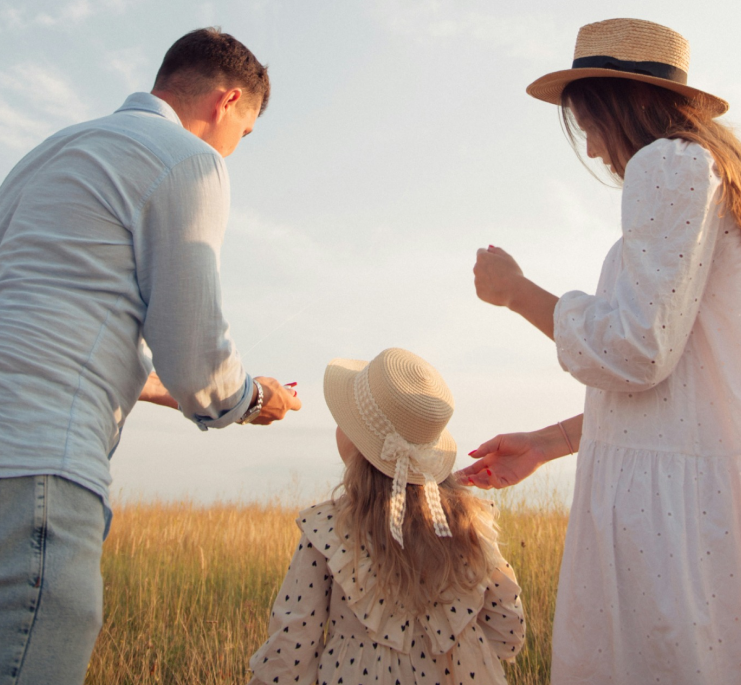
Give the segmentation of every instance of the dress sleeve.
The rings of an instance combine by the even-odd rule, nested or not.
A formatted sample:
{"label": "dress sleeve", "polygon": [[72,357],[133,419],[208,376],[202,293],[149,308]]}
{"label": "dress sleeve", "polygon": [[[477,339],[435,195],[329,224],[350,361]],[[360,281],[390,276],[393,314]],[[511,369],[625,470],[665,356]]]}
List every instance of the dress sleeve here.
{"label": "dress sleeve", "polygon": [[579,292],[566,293],[558,302],[554,315],[555,339],[561,366],[585,385],[606,390],[628,392],[653,388],[671,373],[682,354],[694,324],[710,270],[718,227],[720,180],[711,154],[699,145],[677,140],[661,139],[637,152],[627,166],[622,201],[623,238],[617,254],[617,274],[613,291],[592,296]]}
{"label": "dress sleeve", "polygon": [[135,246],[137,277],[141,296],[147,307],[142,333],[153,354],[153,364],[164,385],[179,404],[183,414],[204,429],[224,427],[242,416],[249,406],[252,395],[252,380],[244,371],[222,310],[220,278],[220,252],[228,217],[229,201],[229,180],[223,161],[215,153],[190,156],[175,165],[158,180],[143,203],[138,216]]}
{"label": "dress sleeve", "polygon": [[495,570],[486,589],[483,606],[478,615],[478,625],[483,631],[485,637],[490,643],[501,660],[514,658],[522,648],[525,638],[525,620],[520,595],[521,591],[512,568],[508,563],[502,560]]}
{"label": "dress sleeve", "polygon": [[329,612],[331,593],[331,575],[326,564],[326,558],[318,552],[306,536],[302,535],[273,607],[268,629],[270,636],[267,641],[251,658],[250,665],[254,676],[249,684],[258,685],[265,683],[311,685],[317,681],[319,660],[324,648],[324,634]]}

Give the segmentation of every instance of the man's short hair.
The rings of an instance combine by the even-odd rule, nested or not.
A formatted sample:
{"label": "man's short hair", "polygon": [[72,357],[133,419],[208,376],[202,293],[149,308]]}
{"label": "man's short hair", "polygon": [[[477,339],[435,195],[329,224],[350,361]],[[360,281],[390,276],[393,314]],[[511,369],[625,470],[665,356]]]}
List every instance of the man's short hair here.
{"label": "man's short hair", "polygon": [[201,95],[218,86],[242,88],[250,94],[261,99],[260,115],[266,109],[270,93],[270,84],[266,67],[262,65],[248,48],[229,34],[221,32],[219,28],[210,27],[195,30],[178,39],[167,52],[155,79],[154,90],[164,90],[172,92],[180,98],[189,99]]}

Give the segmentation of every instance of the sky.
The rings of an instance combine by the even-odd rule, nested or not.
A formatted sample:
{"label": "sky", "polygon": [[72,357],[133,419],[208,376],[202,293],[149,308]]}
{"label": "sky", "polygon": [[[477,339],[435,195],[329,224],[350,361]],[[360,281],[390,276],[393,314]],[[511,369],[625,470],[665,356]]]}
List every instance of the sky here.
{"label": "sky", "polygon": [[[112,465],[115,499],[279,500],[292,506],[327,496],[342,475],[334,443],[334,424],[322,396],[323,368],[334,356],[368,360],[389,346],[409,349],[437,366],[453,392],[457,407],[449,427],[459,446],[458,468],[471,461],[465,454],[498,433],[535,430],[581,412],[584,388],[559,367],[553,342],[512,313],[477,300],[472,272],[477,249],[494,243],[514,255],[527,276],[558,296],[570,290],[594,291],[604,255],[620,235],[620,191],[595,181],[573,152],[560,129],[557,108],[526,96],[525,86],[546,73],[570,67],[577,30],[584,24],[614,17],[633,17],[662,23],[685,35],[693,49],[688,83],[729,100],[728,124],[740,122],[741,9],[736,0],[716,0],[711,5],[683,0],[632,0],[627,2],[522,0],[222,0],[214,3],[189,0],[0,0],[0,179],[25,154],[58,128],[114,112],[131,92],[149,90],[164,53],[177,38],[195,28],[216,25],[243,41],[268,68],[273,89],[268,109],[228,162],[232,190],[231,216],[222,255],[223,306],[247,371],[297,383],[304,409],[269,427],[235,426],[203,433],[173,410],[139,403],[128,419]],[[553,489],[568,503],[577,458],[567,457],[546,466],[512,493],[527,501]]]}

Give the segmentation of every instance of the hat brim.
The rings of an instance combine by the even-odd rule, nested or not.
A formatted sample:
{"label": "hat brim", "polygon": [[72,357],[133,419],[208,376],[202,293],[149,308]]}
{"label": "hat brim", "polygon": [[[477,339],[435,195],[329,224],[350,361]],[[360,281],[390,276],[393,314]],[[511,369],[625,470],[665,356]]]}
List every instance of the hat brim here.
{"label": "hat brim", "polygon": [[698,102],[716,117],[721,115],[728,111],[730,105],[724,100],[700,90],[670,80],[648,75],[631,73],[614,69],[596,68],[579,68],[559,71],[550,73],[536,80],[527,87],[526,92],[537,99],[553,104],[561,105],[561,96],[565,87],[573,81],[592,77],[619,78],[650,83],[681,94],[690,99]]}
{"label": "hat brim", "polygon": [[[365,361],[338,358],[331,361],[326,368],[324,379],[324,393],[326,402],[336,423],[369,462],[390,478],[394,478],[395,464],[381,459],[383,440],[370,431],[361,417],[355,401],[354,390],[355,377],[369,364]],[[434,446],[442,453],[439,466],[431,475],[437,483],[442,482],[451,473],[457,453],[456,443],[448,431],[444,429]],[[408,483],[421,485],[425,482],[423,477],[410,471],[407,479]]]}

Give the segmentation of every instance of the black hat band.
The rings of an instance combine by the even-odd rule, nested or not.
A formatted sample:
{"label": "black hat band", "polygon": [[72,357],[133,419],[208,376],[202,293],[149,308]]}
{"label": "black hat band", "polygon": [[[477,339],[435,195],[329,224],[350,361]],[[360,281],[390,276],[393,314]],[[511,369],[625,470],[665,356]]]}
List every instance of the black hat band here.
{"label": "black hat band", "polygon": [[659,62],[645,61],[634,61],[620,60],[610,56],[588,56],[574,59],[572,69],[598,68],[607,69],[656,77],[672,81],[683,85],[687,85],[687,72],[675,66]]}

